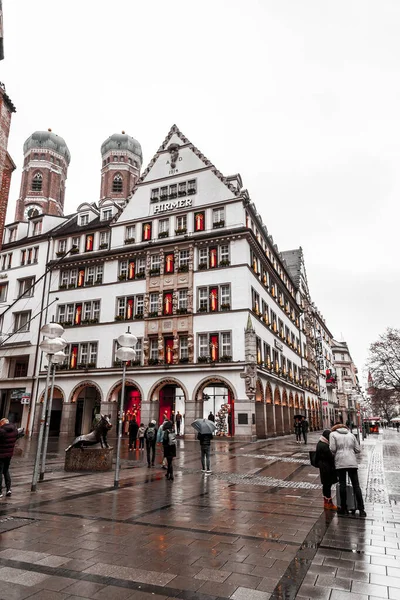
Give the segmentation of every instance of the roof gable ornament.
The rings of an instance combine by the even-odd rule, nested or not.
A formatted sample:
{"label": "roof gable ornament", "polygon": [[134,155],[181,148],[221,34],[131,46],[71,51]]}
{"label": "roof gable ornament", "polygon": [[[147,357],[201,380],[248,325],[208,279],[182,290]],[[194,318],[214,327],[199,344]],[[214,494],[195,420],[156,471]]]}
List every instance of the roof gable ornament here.
{"label": "roof gable ornament", "polygon": [[[175,153],[171,157],[171,161],[175,158],[174,162],[175,164],[179,156],[179,145],[175,143],[171,144],[168,148],[169,143],[174,136],[181,140],[182,145],[187,145],[198,158],[207,166],[211,167],[211,171],[222,181],[235,196],[240,196],[241,192],[215,167],[212,162],[208,159],[186,138],[175,124],[174,124],[156,153],[151,160],[147,167],[142,174],[140,178],[138,178],[132,192],[133,195],[137,189],[139,184],[143,182],[162,152],[169,151]],[[171,162],[171,167],[174,168],[174,167]]]}

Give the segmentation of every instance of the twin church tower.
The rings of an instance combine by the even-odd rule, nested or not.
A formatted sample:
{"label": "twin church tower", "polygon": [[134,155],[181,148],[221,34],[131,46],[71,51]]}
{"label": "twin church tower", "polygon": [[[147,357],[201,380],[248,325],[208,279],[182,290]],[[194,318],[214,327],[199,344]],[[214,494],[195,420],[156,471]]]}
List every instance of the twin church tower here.
{"label": "twin church tower", "polygon": [[[40,214],[46,214],[58,216],[64,216],[65,187],[71,156],[65,140],[50,130],[38,131],[32,134],[26,141],[23,148],[24,154],[24,159],[20,193],[16,206],[15,221],[23,221]],[[123,132],[109,137],[101,146],[102,162],[100,199],[125,199],[130,195],[135,183],[139,176],[142,163],[142,150],[139,142],[132,137]]]}

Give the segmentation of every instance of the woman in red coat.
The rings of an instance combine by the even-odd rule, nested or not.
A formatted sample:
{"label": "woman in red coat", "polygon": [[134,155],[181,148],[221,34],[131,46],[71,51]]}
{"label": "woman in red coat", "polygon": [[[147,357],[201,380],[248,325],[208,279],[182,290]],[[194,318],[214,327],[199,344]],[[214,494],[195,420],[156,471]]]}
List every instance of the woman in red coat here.
{"label": "woman in red coat", "polygon": [[0,422],[0,498],[3,497],[2,486],[3,474],[5,479],[6,489],[6,495],[11,497],[11,478],[9,472],[9,468],[12,456],[13,456],[15,444],[17,440],[18,434],[16,426],[8,421],[8,419],[1,419]]}

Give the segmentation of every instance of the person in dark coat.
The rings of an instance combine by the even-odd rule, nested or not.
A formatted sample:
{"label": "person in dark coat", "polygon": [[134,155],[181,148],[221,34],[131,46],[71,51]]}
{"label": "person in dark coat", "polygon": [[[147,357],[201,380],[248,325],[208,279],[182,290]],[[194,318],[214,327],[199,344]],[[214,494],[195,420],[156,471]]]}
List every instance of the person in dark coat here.
{"label": "person in dark coat", "polygon": [[152,465],[154,468],[155,460],[156,446],[157,434],[156,421],[152,420],[146,429],[144,436],[146,443],[146,451],[147,457],[148,467],[149,469]]}
{"label": "person in dark coat", "polygon": [[162,439],[164,453],[164,457],[167,461],[167,469],[166,478],[172,481],[174,480],[173,471],[173,458],[176,457],[176,441],[174,429],[173,425],[171,421],[168,420],[163,423],[163,441]]}
{"label": "person in dark coat", "polygon": [[177,413],[175,418],[177,433],[178,437],[179,436],[181,432],[182,416],[179,410]]}
{"label": "person in dark coat", "polygon": [[301,444],[301,439],[302,429],[301,422],[299,419],[295,419],[294,424],[294,429],[296,437],[296,443]]}
{"label": "person in dark coat", "polygon": [[132,448],[136,450],[136,441],[139,428],[139,426],[136,420],[136,418],[134,418],[130,421],[129,426],[129,451],[132,451]]}
{"label": "person in dark coat", "polygon": [[197,438],[200,442],[201,452],[202,472],[209,474],[212,472],[210,466],[210,459],[211,441],[213,437],[212,433],[207,433],[203,434],[198,432]]}
{"label": "person in dark coat", "polygon": [[215,422],[215,417],[213,413],[212,412],[211,410],[208,416],[208,420],[213,421],[211,422]]}
{"label": "person in dark coat", "polygon": [[13,454],[18,435],[18,431],[15,425],[7,420],[9,419],[1,419],[0,422],[0,498],[3,497],[2,488],[3,475],[6,486],[6,496],[11,496],[11,479],[9,471],[10,464]]}
{"label": "person in dark coat", "polygon": [[326,428],[323,432],[317,444],[315,462],[320,471],[320,478],[322,485],[322,489],[324,500],[324,509],[336,511],[338,507],[333,504],[331,492],[331,486],[337,482],[337,476],[335,468],[335,462],[334,457],[330,450],[329,445],[330,430]]}

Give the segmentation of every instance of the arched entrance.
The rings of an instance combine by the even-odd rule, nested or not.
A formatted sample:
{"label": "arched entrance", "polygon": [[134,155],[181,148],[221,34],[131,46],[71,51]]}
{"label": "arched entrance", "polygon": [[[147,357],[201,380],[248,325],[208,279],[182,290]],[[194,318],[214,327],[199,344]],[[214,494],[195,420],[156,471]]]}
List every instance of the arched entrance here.
{"label": "arched entrance", "polygon": [[274,406],[272,400],[273,396],[272,395],[272,390],[269,381],[266,386],[266,395],[265,393],[266,403],[265,407],[266,409],[267,433],[268,436],[274,436],[276,432],[275,431],[275,427]]}
{"label": "arched entrance", "polygon": [[74,432],[75,436],[77,436],[88,433],[92,430],[92,425],[96,414],[100,413],[101,397],[101,392],[97,384],[88,381],[78,385],[71,393],[71,402],[76,405]]}
{"label": "arched entrance", "polygon": [[[136,383],[131,380],[127,380],[125,386],[125,390],[123,406],[123,433],[128,436],[129,430],[129,424],[134,418],[139,425],[141,422],[141,411],[142,395],[140,390]],[[114,401],[119,410],[121,399],[122,385],[122,381],[114,385],[109,394],[109,401]]]}
{"label": "arched entrance", "polygon": [[175,415],[179,412],[182,417],[181,424],[181,431],[184,431],[184,421],[185,409],[186,393],[182,385],[179,381],[172,378],[168,378],[160,381],[154,385],[149,395],[151,401],[150,412],[150,418],[156,420],[158,424],[162,424],[165,418],[172,421],[175,425]]}
{"label": "arched entrance", "polygon": [[256,384],[255,407],[256,430],[256,434],[257,438],[264,439],[266,435],[265,408],[263,388],[261,380],[257,378]]}
{"label": "arched entrance", "polygon": [[212,412],[215,417],[215,423],[217,427],[217,435],[234,437],[235,431],[235,395],[234,391],[227,381],[218,377],[214,377],[206,380],[197,387],[194,394],[194,398],[203,402],[203,407],[199,409],[199,416],[205,418]]}
{"label": "arched entrance", "polygon": [[275,388],[274,397],[275,420],[275,422],[277,435],[283,435],[284,429],[282,409],[281,402],[281,397],[280,392],[278,387]]}

